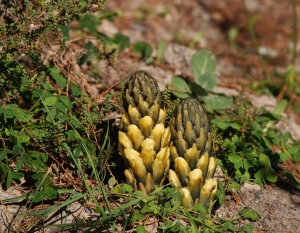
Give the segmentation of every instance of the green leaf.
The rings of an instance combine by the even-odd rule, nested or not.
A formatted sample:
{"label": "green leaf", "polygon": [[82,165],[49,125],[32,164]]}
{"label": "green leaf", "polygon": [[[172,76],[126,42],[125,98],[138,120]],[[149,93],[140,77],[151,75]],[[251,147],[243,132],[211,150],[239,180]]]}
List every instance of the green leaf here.
{"label": "green leaf", "polygon": [[234,182],[232,182],[228,187],[228,191],[231,191],[232,189],[239,190],[241,189],[241,187],[238,183]]}
{"label": "green leaf", "polygon": [[246,171],[242,176],[241,174],[240,181],[243,183],[249,180],[250,178],[250,174]]}
{"label": "green leaf", "polygon": [[192,56],[191,61],[191,67],[195,78],[196,78],[205,73],[214,73],[216,68],[217,64],[214,54],[212,52],[205,50],[200,50]]}
{"label": "green leaf", "polygon": [[139,54],[144,58],[150,56],[152,53],[152,47],[148,44],[142,41],[139,41],[134,44],[133,50],[134,52]]}
{"label": "green leaf", "polygon": [[45,172],[38,172],[40,173],[36,173],[31,176],[32,178],[32,179],[36,180],[44,177],[47,173]]}
{"label": "green leaf", "polygon": [[208,212],[206,208],[201,204],[199,203],[193,207],[193,210],[200,213],[200,214],[204,215],[208,214]]}
{"label": "green leaf", "polygon": [[215,125],[219,128],[223,130],[224,130],[228,127],[228,123],[224,120],[220,120],[219,118],[215,118],[213,122],[214,124]]}
{"label": "green leaf", "polygon": [[227,141],[223,143],[223,147],[225,148],[230,152],[235,152],[236,151],[236,147],[234,143],[232,142]]}
{"label": "green leaf", "polygon": [[115,187],[113,186],[117,183],[116,182],[115,178],[111,177],[108,181],[108,184],[110,188]]}
{"label": "green leaf", "polygon": [[232,103],[231,99],[226,96],[204,96],[203,99],[204,103],[208,105],[214,110],[215,109],[224,109],[232,105]]}
{"label": "green leaf", "polygon": [[237,230],[233,223],[232,223],[228,221],[228,223],[227,221],[224,225],[224,230],[236,231]]}
{"label": "green leaf", "polygon": [[220,206],[221,205],[223,205],[225,201],[225,191],[223,183],[218,180],[218,182],[217,189],[218,187],[216,194],[218,198]]}
{"label": "green leaf", "polygon": [[289,157],[290,159],[290,155],[289,154],[284,152],[280,152],[279,154],[280,158],[280,162],[285,162]]}
{"label": "green leaf", "polygon": [[261,169],[253,175],[255,176],[253,177],[260,179],[266,179],[271,182],[275,182],[277,181],[277,177],[275,172],[269,167],[266,167]]}
{"label": "green leaf", "polygon": [[285,171],[281,171],[288,179],[291,184],[298,189],[300,189],[300,181],[297,177],[290,173]]}
{"label": "green leaf", "polygon": [[25,176],[24,175],[24,174],[20,172],[11,171],[12,179],[19,179]]}
{"label": "green leaf", "polygon": [[45,191],[45,192],[48,197],[52,199],[56,199],[58,198],[58,194],[57,190],[50,186],[46,186],[44,187]]}
{"label": "green leaf", "polygon": [[7,105],[2,107],[2,109],[0,108],[4,114],[4,120],[6,123],[6,119],[9,118],[16,118],[22,122],[28,122],[33,116],[33,114],[32,113],[28,113],[24,110],[19,107],[18,105],[13,104],[9,104]]}
{"label": "green leaf", "polygon": [[124,184],[123,183],[122,188],[125,192],[131,193],[133,190],[133,188],[128,184]]}
{"label": "green leaf", "polygon": [[22,166],[23,165],[25,160],[25,156],[22,154],[21,154],[18,159],[17,162],[16,166],[16,170],[20,170]]}
{"label": "green leaf", "polygon": [[265,166],[271,166],[269,157],[268,156],[264,154],[260,154],[259,159],[259,163]]}
{"label": "green leaf", "polygon": [[66,108],[67,106],[68,110],[72,110],[72,104],[68,97],[64,96],[60,96],[59,99],[65,106]]}
{"label": "green leaf", "polygon": [[208,94],[206,90],[201,86],[194,82],[191,82],[190,84],[192,91],[197,97],[200,96],[207,96]]}
{"label": "green leaf", "polygon": [[160,62],[163,57],[164,53],[166,49],[167,44],[165,40],[161,39],[160,39],[157,46],[157,61]]}
{"label": "green leaf", "polygon": [[0,175],[1,180],[1,183],[4,182],[4,181],[6,177],[8,172],[9,172],[8,167],[8,166],[2,163],[0,163],[0,171],[1,177]]}
{"label": "green leaf", "polygon": [[182,225],[177,219],[174,221],[170,222],[166,224],[162,227],[164,233],[165,232],[177,232],[181,229]]}
{"label": "green leaf", "polygon": [[63,88],[67,86],[67,81],[65,77],[61,75],[61,70],[57,68],[49,68],[51,76],[52,76],[55,81],[56,79],[56,81],[60,86],[61,87]]}
{"label": "green leaf", "polygon": [[247,224],[244,228],[244,229],[246,232],[247,233],[252,233],[253,231],[253,225],[251,223]]}
{"label": "green leaf", "polygon": [[80,23],[79,28],[82,30],[88,29],[89,33],[92,34],[96,34],[97,32],[97,26],[99,25],[100,21],[100,19],[94,15],[92,14],[84,14],[80,19]]}
{"label": "green leaf", "polygon": [[257,177],[254,181],[255,184],[258,184],[262,189],[264,186],[262,180],[258,178]]}
{"label": "green leaf", "polygon": [[243,219],[247,219],[253,221],[255,221],[259,219],[260,217],[260,215],[252,209],[248,207],[244,207],[239,213],[240,215]]}
{"label": "green leaf", "polygon": [[285,110],[288,104],[288,101],[284,99],[280,101],[276,106],[272,113],[274,116],[274,114],[277,115],[281,115]]}
{"label": "green leaf", "polygon": [[150,207],[146,205],[141,209],[141,212],[142,214],[147,213],[152,213],[153,212],[153,208]]}
{"label": "green leaf", "polygon": [[20,154],[22,150],[22,146],[20,145],[15,144],[13,147],[13,153],[16,155]]}
{"label": "green leaf", "polygon": [[6,149],[0,149],[0,161],[6,158],[8,150]]}
{"label": "green leaf", "polygon": [[44,104],[47,106],[53,106],[57,100],[57,97],[55,96],[51,96],[49,97],[44,100]]}
{"label": "green leaf", "polygon": [[298,152],[292,155],[292,156],[295,163],[299,162],[300,160],[300,150],[298,151],[296,151]]}
{"label": "green leaf", "polygon": [[43,199],[46,195],[44,188],[42,190],[38,191],[37,192],[33,199],[34,202],[37,203],[43,200]]}
{"label": "green leaf", "polygon": [[217,83],[217,79],[215,75],[211,73],[204,73],[199,76],[195,76],[195,82],[206,90],[212,91],[214,87],[215,87]]}
{"label": "green leaf", "polygon": [[228,157],[229,161],[232,163],[236,163],[240,161],[242,161],[242,159],[239,155],[235,154],[230,154]]}
{"label": "green leaf", "polygon": [[76,97],[81,96],[82,92],[80,88],[76,85],[72,83],[71,84],[71,89],[72,95]]}
{"label": "green leaf", "polygon": [[114,38],[115,40],[119,45],[119,50],[122,51],[126,48],[130,46],[130,42],[129,37],[126,36],[122,34],[118,33],[117,33]]}
{"label": "green leaf", "polygon": [[251,158],[247,158],[243,160],[243,166],[246,171],[248,171],[248,170],[250,167],[254,167],[254,165],[255,167],[253,158],[249,157]]}
{"label": "green leaf", "polygon": [[241,159],[239,162],[238,160],[235,164],[234,162],[234,168],[237,170],[243,166],[243,162]]}
{"label": "green leaf", "polygon": [[6,189],[7,189],[11,186],[12,180],[12,175],[11,171],[8,171],[6,179]]}
{"label": "green leaf", "polygon": [[276,182],[277,180],[277,176],[273,169],[272,169],[268,167],[266,169],[266,179],[271,182]]}
{"label": "green leaf", "polygon": [[33,138],[40,139],[41,139],[46,136],[46,134],[45,130],[44,130],[40,128],[32,128],[34,129],[29,129],[30,133],[35,137]]}
{"label": "green leaf", "polygon": [[139,233],[146,233],[147,231],[143,225],[138,225],[136,228],[136,232]]}
{"label": "green leaf", "polygon": [[21,131],[16,134],[16,138],[19,144],[20,143],[28,143],[30,141],[30,137],[25,133],[27,132]]}
{"label": "green leaf", "polygon": [[228,127],[229,126],[234,129],[239,130],[242,126],[242,124],[238,122],[231,122],[233,123],[228,123]]}
{"label": "green leaf", "polygon": [[174,77],[170,85],[170,89],[174,95],[178,97],[183,99],[184,98],[190,97],[191,93],[191,91],[188,85],[185,80],[179,77]]}

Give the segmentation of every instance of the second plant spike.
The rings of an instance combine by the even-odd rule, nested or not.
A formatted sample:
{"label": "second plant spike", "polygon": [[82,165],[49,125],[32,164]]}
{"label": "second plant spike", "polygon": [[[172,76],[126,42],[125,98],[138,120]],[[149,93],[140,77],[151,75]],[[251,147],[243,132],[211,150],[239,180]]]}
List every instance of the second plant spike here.
{"label": "second plant spike", "polygon": [[144,71],[137,71],[129,79],[125,86],[123,96],[123,105],[125,111],[122,116],[122,125],[123,131],[119,131],[119,151],[126,164],[127,168],[124,172],[127,180],[135,189],[139,189],[145,194],[150,193],[153,189],[154,185],[162,185],[169,169],[170,161],[170,151],[169,144],[171,136],[171,132],[170,127],[165,127],[166,113],[162,105],[162,97],[156,81],[151,75]]}
{"label": "second plant spike", "polygon": [[210,128],[210,122],[206,110],[196,99],[190,98],[185,98],[178,106],[173,118],[173,126],[176,132],[172,138],[172,142],[170,146],[171,162],[173,170],[169,170],[168,175],[169,181],[182,193],[182,203],[185,207],[190,208],[194,205],[200,203],[208,207],[214,201],[217,187],[217,179],[213,178],[216,168],[216,158],[212,157],[212,140]]}

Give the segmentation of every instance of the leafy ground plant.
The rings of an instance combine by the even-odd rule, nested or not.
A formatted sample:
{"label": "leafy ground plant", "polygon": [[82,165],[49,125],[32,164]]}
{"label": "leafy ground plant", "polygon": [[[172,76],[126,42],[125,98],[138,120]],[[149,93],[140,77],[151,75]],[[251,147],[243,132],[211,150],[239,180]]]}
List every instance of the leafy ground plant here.
{"label": "leafy ground plant", "polygon": [[231,100],[226,96],[221,94],[217,94],[213,92],[213,88],[217,85],[217,78],[214,74],[217,64],[215,57],[210,51],[204,50],[200,50],[193,55],[191,59],[190,64],[194,77],[194,81],[187,83],[183,78],[179,77],[174,77],[170,85],[170,89],[174,95],[180,98],[195,97],[201,101],[203,101],[208,110],[225,109],[232,104]]}

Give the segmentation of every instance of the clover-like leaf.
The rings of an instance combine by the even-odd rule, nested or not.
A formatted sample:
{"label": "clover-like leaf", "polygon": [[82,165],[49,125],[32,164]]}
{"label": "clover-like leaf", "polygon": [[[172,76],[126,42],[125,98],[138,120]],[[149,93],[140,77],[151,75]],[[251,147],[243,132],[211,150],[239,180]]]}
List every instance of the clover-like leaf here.
{"label": "clover-like leaf", "polygon": [[198,76],[195,76],[195,82],[205,89],[211,91],[212,91],[214,87],[215,87],[217,83],[217,79],[215,75],[212,73],[204,73]]}
{"label": "clover-like leaf", "polygon": [[183,99],[189,97],[190,97],[191,93],[190,87],[188,85],[185,80],[179,77],[174,77],[170,85],[172,93],[176,96]]}
{"label": "clover-like leaf", "polygon": [[214,54],[212,52],[205,50],[200,50],[200,51],[194,54],[191,59],[191,65],[192,71],[195,77],[199,77],[201,75],[205,73],[214,73],[216,68],[217,64]]}
{"label": "clover-like leaf", "polygon": [[204,99],[202,100],[206,103],[205,104],[210,106],[210,108],[215,109],[224,109],[230,106],[232,103],[231,99],[226,96],[206,96],[202,98]]}
{"label": "clover-like leaf", "polygon": [[242,218],[245,219],[251,220],[254,221],[258,220],[260,217],[260,215],[252,209],[248,207],[244,207],[239,213]]}

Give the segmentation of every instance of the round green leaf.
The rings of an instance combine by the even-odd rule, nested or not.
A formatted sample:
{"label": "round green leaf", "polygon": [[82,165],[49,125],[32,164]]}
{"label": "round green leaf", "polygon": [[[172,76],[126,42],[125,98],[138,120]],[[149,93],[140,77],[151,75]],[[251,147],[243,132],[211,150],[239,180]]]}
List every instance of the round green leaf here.
{"label": "round green leaf", "polygon": [[190,97],[191,93],[191,91],[186,81],[179,77],[174,77],[170,85],[171,92],[176,96],[180,98],[185,98]]}
{"label": "round green leaf", "polygon": [[261,180],[265,179],[271,182],[275,182],[277,181],[277,177],[275,172],[269,167],[266,167],[259,170],[259,171],[254,174],[254,177],[258,179],[263,179]]}
{"label": "round green leaf", "polygon": [[208,214],[208,212],[206,208],[201,204],[199,203],[193,207],[193,210],[200,213],[200,214],[204,215]]}
{"label": "round green leaf", "polygon": [[258,220],[260,217],[260,215],[252,209],[248,207],[244,207],[239,213],[242,218],[245,219],[251,220],[254,221]]}
{"label": "round green leaf", "polygon": [[231,191],[232,189],[239,190],[241,189],[241,187],[238,183],[234,182],[232,182],[228,187],[228,191]]}
{"label": "round green leaf", "polygon": [[57,100],[57,97],[55,96],[51,96],[49,97],[44,100],[44,104],[48,106],[53,106]]}
{"label": "round green leaf", "polygon": [[259,163],[265,166],[270,166],[270,160],[268,156],[264,154],[260,154],[259,159]]}
{"label": "round green leaf", "polygon": [[58,194],[57,189],[56,191],[53,187],[49,186],[45,186],[45,188],[44,186],[45,192],[48,197],[52,199],[56,199],[58,198]]}
{"label": "round green leaf", "polygon": [[277,176],[276,174],[271,168],[267,167],[266,170],[266,179],[271,182],[276,182],[277,180]]}
{"label": "round green leaf", "polygon": [[122,188],[124,191],[129,193],[133,191],[133,189],[130,185],[125,183],[125,184],[122,185]]}
{"label": "round green leaf", "polygon": [[215,75],[212,73],[204,73],[198,76],[195,76],[195,82],[205,89],[206,90],[212,91],[214,87],[215,87],[217,83],[217,79]]}
{"label": "round green leaf", "polygon": [[191,64],[192,71],[195,77],[199,77],[201,75],[205,73],[214,73],[216,68],[217,64],[215,57],[213,53],[207,50],[203,50],[199,51],[192,56],[190,64]]}
{"label": "round green leaf", "polygon": [[115,187],[113,186],[117,183],[116,182],[115,178],[111,177],[108,181],[109,186],[110,188]]}
{"label": "round green leaf", "polygon": [[226,141],[228,142],[224,142],[223,144],[223,147],[227,149],[227,150],[231,152],[235,152],[236,148],[235,144],[232,142]]}
{"label": "round green leaf", "polygon": [[239,155],[235,154],[230,154],[228,157],[229,161],[233,163],[236,163],[242,160],[242,159]]}
{"label": "round green leaf", "polygon": [[230,106],[231,106],[232,102],[228,97],[224,96],[205,96],[204,98],[203,96],[203,101],[213,109],[224,109]]}
{"label": "round green leaf", "polygon": [[16,140],[17,138],[18,142],[22,144],[23,143],[28,143],[30,141],[30,137],[25,133],[27,132],[21,131],[16,135]]}
{"label": "round green leaf", "polygon": [[151,55],[152,53],[152,49],[151,45],[148,44],[142,41],[139,41],[135,43],[133,49],[134,52],[142,55],[142,57],[147,57]]}

